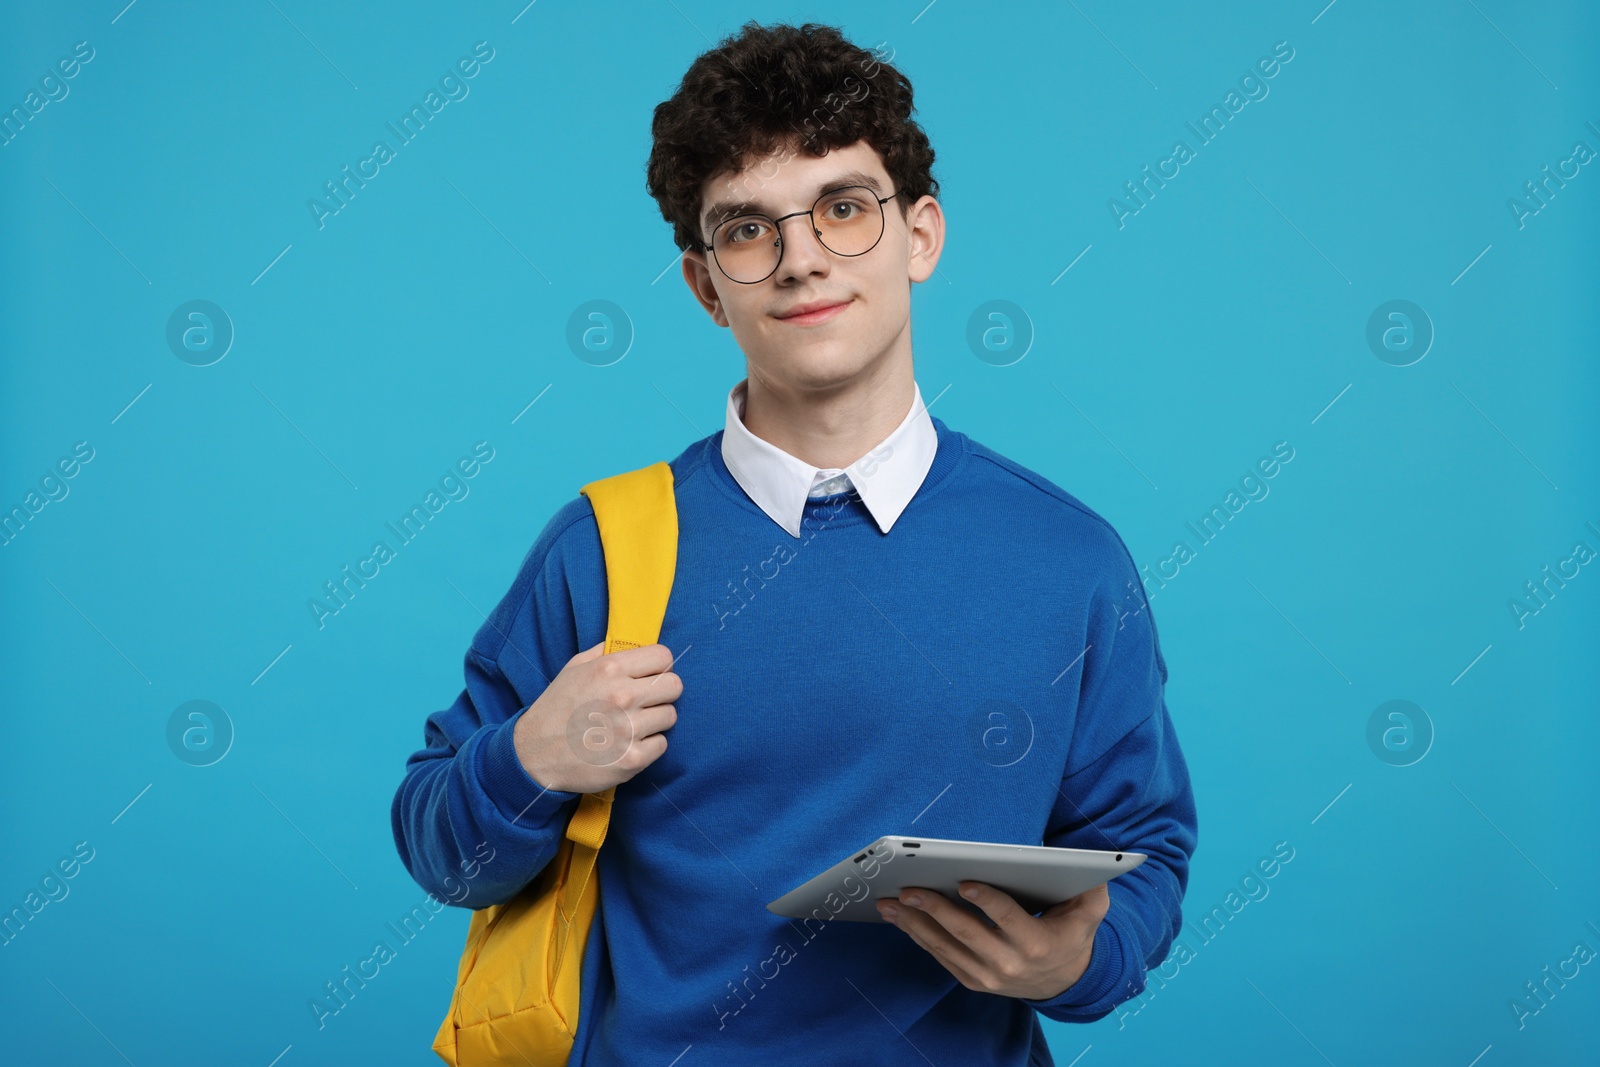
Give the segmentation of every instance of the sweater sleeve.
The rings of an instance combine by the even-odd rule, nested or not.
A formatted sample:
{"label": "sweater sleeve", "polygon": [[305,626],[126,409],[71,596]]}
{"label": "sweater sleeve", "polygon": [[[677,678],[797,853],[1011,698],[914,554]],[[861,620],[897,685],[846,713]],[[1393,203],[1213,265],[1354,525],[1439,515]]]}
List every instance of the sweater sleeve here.
{"label": "sweater sleeve", "polygon": [[1073,741],[1044,839],[1048,846],[1132,851],[1148,855],[1141,865],[1108,881],[1109,909],[1095,933],[1090,962],[1078,982],[1049,1000],[1022,999],[1042,1014],[1061,1022],[1093,1022],[1111,1013],[1117,1005],[1143,991],[1147,968],[1161,964],[1182,924],[1181,905],[1199,829],[1189,772],[1163,695],[1167,674],[1151,609],[1130,558],[1118,539],[1123,564],[1111,569],[1119,589],[1102,588],[1093,600]]}
{"label": "sweater sleeve", "polygon": [[392,831],[402,862],[419,885],[446,903],[473,910],[509,901],[540,872],[556,852],[581,794],[543,787],[523,766],[514,748],[515,723],[580,647],[560,536],[585,514],[592,516],[585,503],[582,513],[574,504],[558,512],[527,555],[512,586],[476,634],[464,657],[465,686],[450,706],[427,716],[424,728],[425,747],[411,754],[391,806]]}

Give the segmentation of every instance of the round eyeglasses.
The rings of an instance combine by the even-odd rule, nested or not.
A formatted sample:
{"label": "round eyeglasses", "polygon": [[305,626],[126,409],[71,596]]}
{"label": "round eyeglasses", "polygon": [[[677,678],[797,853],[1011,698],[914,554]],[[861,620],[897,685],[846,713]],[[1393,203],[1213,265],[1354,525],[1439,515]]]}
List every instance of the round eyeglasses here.
{"label": "round eyeglasses", "polygon": [[879,198],[869,186],[851,186],[823,193],[807,211],[797,211],[775,219],[762,214],[742,214],[718,223],[709,244],[702,243],[702,249],[711,253],[720,270],[732,281],[751,285],[765,280],[777,270],[783,253],[782,221],[798,216],[809,216],[813,232],[823,247],[839,256],[854,257],[870,251],[880,241],[886,225],[882,205],[897,194]]}

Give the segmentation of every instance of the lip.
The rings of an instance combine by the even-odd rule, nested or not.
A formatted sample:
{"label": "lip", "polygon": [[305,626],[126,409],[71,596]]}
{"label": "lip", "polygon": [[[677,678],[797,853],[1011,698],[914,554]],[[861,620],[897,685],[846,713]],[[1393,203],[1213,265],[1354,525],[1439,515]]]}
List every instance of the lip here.
{"label": "lip", "polygon": [[799,305],[789,313],[778,317],[780,321],[796,325],[815,325],[829,321],[850,305],[851,299],[840,302],[821,301]]}

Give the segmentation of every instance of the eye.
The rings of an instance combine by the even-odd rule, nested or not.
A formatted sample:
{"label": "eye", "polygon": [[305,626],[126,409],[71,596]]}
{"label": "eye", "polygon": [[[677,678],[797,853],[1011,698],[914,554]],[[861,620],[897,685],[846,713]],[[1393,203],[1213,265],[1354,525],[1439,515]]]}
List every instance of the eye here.
{"label": "eye", "polygon": [[724,240],[730,244],[739,244],[759,240],[768,232],[769,227],[765,219],[755,217],[746,217],[730,221],[724,228]]}
{"label": "eye", "polygon": [[824,222],[842,223],[856,221],[868,213],[870,205],[858,191],[839,194],[825,202],[818,217]]}

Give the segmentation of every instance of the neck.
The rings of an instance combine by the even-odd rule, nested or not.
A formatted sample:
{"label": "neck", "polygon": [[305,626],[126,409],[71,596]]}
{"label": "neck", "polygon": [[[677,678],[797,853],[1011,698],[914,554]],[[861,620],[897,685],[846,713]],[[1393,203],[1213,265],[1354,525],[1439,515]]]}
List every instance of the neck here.
{"label": "neck", "polygon": [[890,358],[868,367],[849,381],[813,386],[773,379],[752,366],[748,371],[743,423],[751,433],[817,468],[846,468],[887,438],[909,413],[916,392],[909,347],[902,358]]}

